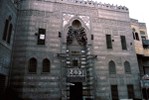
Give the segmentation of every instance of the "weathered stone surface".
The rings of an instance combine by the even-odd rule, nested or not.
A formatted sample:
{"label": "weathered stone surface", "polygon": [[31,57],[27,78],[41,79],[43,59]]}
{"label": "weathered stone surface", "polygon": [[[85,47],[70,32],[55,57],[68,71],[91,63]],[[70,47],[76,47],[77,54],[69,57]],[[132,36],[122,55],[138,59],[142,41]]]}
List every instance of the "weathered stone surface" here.
{"label": "weathered stone surface", "polygon": [[[0,30],[0,56],[1,54],[0,62],[0,72],[8,75],[8,71],[2,71],[1,69],[4,68],[4,64],[9,70],[9,63],[12,63],[11,77],[10,85],[11,85],[21,98],[23,98],[26,100],[32,99],[33,100],[60,100],[58,99],[66,100],[70,95],[70,87],[66,80],[66,69],[67,65],[65,62],[69,59],[65,59],[69,56],[70,58],[79,57],[75,55],[71,56],[67,55],[67,49],[74,51],[85,49],[87,53],[79,55],[80,58],[78,62],[81,63],[81,58],[86,57],[87,64],[84,64],[86,72],[86,81],[81,83],[83,84],[82,89],[84,99],[88,97],[93,98],[93,100],[112,100],[111,91],[111,85],[117,85],[119,93],[119,99],[124,99],[128,98],[127,89],[127,84],[132,84],[134,87],[135,97],[141,98],[141,94],[139,88],[139,71],[138,66],[131,29],[128,9],[126,7],[107,4],[98,3],[90,1],[64,0],[23,0],[19,1],[18,10],[17,16],[16,15],[16,8],[11,3],[6,4],[6,0],[0,0],[0,6],[2,2],[4,5],[0,7],[4,10],[0,10],[0,15],[3,15],[0,19],[1,26],[3,30],[4,25],[4,21],[8,14],[12,15],[13,20],[12,21],[16,28],[13,30],[12,34],[16,33],[14,37],[13,53],[12,50],[12,42],[10,46],[6,44],[1,40],[3,32],[4,31]],[[73,42],[71,46],[67,46],[67,35],[69,28],[67,27],[72,26],[73,20],[78,20],[81,24],[81,25],[85,30],[85,34],[87,38],[87,43],[84,48],[79,45],[77,45],[77,41]],[[37,45],[38,33],[39,28],[46,29],[45,45]],[[37,73],[29,73],[28,70],[29,62],[30,58],[35,58],[37,61]],[[43,73],[42,69],[42,62],[45,58],[50,60],[50,72]],[[109,75],[109,62],[114,60],[116,67],[116,75]],[[111,35],[112,41],[112,49],[107,49],[106,42],[106,36],[107,34]],[[127,61],[130,63],[131,71],[130,75],[125,73],[124,62]],[[126,40],[127,50],[122,50],[121,41],[120,36],[125,36]],[[12,53],[12,62],[10,59]],[[15,23],[16,19],[17,18],[17,23]]]}

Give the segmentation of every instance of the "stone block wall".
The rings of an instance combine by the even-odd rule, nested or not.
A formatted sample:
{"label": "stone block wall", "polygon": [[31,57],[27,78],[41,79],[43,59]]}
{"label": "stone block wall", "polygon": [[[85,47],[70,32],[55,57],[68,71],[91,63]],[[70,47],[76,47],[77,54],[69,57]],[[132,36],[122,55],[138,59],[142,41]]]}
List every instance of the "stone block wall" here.
{"label": "stone block wall", "polygon": [[[14,33],[15,29],[16,17],[17,19],[16,14],[16,9],[11,1],[7,0],[1,0],[0,3],[1,1],[0,5],[1,3],[0,10],[1,8],[0,13],[0,17],[1,15],[0,20],[1,25],[0,28],[1,26],[0,35],[0,53],[1,57],[0,64],[0,70],[1,68],[0,72],[1,71],[0,73],[2,73],[6,75],[8,75],[9,70],[10,66],[11,54],[13,42]],[[12,23],[14,27],[13,26],[12,32],[10,44],[9,44],[5,41],[2,39],[5,25],[5,20],[8,19],[9,16],[12,16],[11,24]]]}
{"label": "stone block wall", "polygon": [[[73,20],[77,19],[81,20],[83,25],[87,30],[87,37],[91,39],[91,34],[95,35],[93,40],[89,39],[87,43],[91,45],[91,53],[98,56],[94,63],[94,70],[96,91],[94,95],[95,95],[96,99],[104,100],[111,99],[110,85],[117,85],[119,93],[119,99],[128,98],[127,89],[127,84],[132,84],[134,87],[135,97],[140,99],[139,81],[139,77],[138,75],[139,71],[136,57],[135,52],[133,38],[131,31],[129,13],[125,8],[120,10],[111,8],[104,7],[86,6],[81,4],[63,1],[56,1],[48,0],[42,1],[30,0],[20,1],[20,9],[18,13],[18,17],[16,33],[14,42],[13,63],[12,78],[11,85],[17,90],[21,97],[25,99],[40,100],[45,100],[49,99],[54,100],[58,100],[64,95],[61,91],[62,83],[61,85],[62,77],[62,72],[61,67],[63,67],[62,63],[57,56],[57,53],[61,53],[64,48],[65,48],[67,32],[67,28]],[[37,45],[37,34],[40,27],[46,29],[46,39],[45,45]],[[28,71],[29,59],[33,57],[37,60],[37,73],[29,73]],[[49,59],[51,63],[50,73],[42,73],[42,62],[45,58]],[[109,72],[108,64],[111,60],[115,62],[116,68],[116,75],[110,75]],[[110,34],[112,37],[112,43],[113,49],[107,49],[106,44],[106,34]],[[131,74],[125,74],[124,63],[125,61],[129,61],[131,68]],[[121,35],[125,36],[126,40],[127,50],[122,50],[120,37]],[[63,37],[59,38],[58,33],[61,32],[62,36]]]}
{"label": "stone block wall", "polygon": [[[7,0],[0,0],[0,28],[1,26],[0,33],[0,78],[1,76],[0,81],[0,100],[4,95],[4,93],[7,86],[10,78],[9,77],[10,71],[11,71],[12,49],[14,36],[15,30],[15,26],[17,17],[16,15],[17,11],[16,8],[12,2],[13,1]],[[10,37],[10,43],[7,41],[9,37],[8,38],[8,33],[5,41],[3,38],[4,32],[4,30],[6,19],[10,18],[11,15],[11,20],[10,22],[12,25],[13,26]]]}

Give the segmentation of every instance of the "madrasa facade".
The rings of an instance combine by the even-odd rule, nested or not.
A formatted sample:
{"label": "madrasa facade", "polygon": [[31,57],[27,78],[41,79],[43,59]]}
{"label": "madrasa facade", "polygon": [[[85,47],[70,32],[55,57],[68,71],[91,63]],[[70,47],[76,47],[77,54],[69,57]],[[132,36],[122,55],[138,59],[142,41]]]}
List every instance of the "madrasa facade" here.
{"label": "madrasa facade", "polygon": [[5,92],[9,92],[13,98],[18,98],[14,100],[115,100],[136,98],[141,99],[142,95],[141,96],[140,80],[139,69],[134,43],[131,26],[131,19],[129,16],[129,11],[127,7],[108,4],[93,2],[94,1],[71,0],[0,0],[0,28],[1,26],[0,35],[0,88],[2,91],[0,92],[1,98]]}

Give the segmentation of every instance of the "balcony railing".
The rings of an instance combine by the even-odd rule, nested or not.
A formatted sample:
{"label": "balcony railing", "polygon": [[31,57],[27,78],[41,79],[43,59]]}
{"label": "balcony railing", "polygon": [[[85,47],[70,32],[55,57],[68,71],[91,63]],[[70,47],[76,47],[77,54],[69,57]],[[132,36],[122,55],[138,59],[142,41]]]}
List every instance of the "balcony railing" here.
{"label": "balcony railing", "polygon": [[149,48],[149,40],[142,40],[143,46],[145,48]]}

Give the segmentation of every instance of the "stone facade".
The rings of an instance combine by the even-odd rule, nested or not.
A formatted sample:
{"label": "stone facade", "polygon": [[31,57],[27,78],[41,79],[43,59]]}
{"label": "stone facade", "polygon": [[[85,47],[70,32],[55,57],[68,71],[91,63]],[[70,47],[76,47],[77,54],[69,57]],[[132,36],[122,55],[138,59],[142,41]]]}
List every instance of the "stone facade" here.
{"label": "stone facade", "polygon": [[147,99],[149,95],[149,91],[148,87],[149,81],[148,82],[149,69],[148,71],[149,67],[149,42],[147,32],[146,25],[145,23],[141,23],[137,21],[139,20],[131,19],[131,24],[132,32],[135,44],[135,49],[136,53],[139,66],[140,72],[140,80],[141,84],[142,96],[143,99]]}
{"label": "stone facade", "polygon": [[[131,23],[129,16],[129,12],[127,8],[122,6],[114,6],[114,5],[98,3],[90,1],[62,0],[20,0],[18,5],[17,22],[14,26],[16,26],[15,33],[14,43],[13,48],[13,53],[8,54],[10,55],[13,54],[11,76],[10,85],[16,93],[17,92],[19,97],[25,100],[69,100],[67,99],[73,100],[72,97],[74,96],[73,85],[79,86],[75,88],[81,87],[81,100],[112,100],[113,94],[111,90],[112,86],[116,86],[118,93],[118,99],[125,99],[130,98],[127,89],[127,85],[132,85],[134,90],[134,98],[141,98],[140,88],[139,81],[139,69],[136,55],[134,46],[134,42],[130,25]],[[43,72],[42,68],[44,59],[48,59],[50,62],[50,72]],[[29,68],[30,64],[29,61],[33,58],[37,63],[37,68],[35,72],[29,72]],[[44,29],[45,31],[41,38],[45,40],[45,43],[38,45],[38,39],[40,34],[39,29]],[[114,62],[116,70],[116,74],[110,74],[109,68],[110,62]],[[107,50],[107,43],[106,38],[107,34],[111,36],[111,40],[112,48]],[[126,47],[125,51],[122,49],[121,38],[122,36],[125,37]],[[125,62],[129,62],[131,72],[126,74],[125,67]],[[12,9],[14,13],[13,18],[16,18],[16,9]],[[73,37],[70,36],[72,40],[68,39],[69,30]],[[9,13],[11,11],[5,11]],[[1,27],[4,27],[3,23]],[[69,44],[68,42],[73,41]],[[11,50],[8,49],[9,53]],[[73,75],[77,78],[72,77]],[[0,0],[3,2],[5,0]],[[2,18],[0,21],[4,20]],[[83,45],[80,43],[83,42]],[[72,26],[72,30],[70,29]],[[82,37],[81,39],[78,37]]]}
{"label": "stone facade", "polygon": [[[0,84],[1,82],[0,87],[0,96],[2,95],[5,89],[6,84],[7,86],[9,72],[10,72],[12,50],[12,47],[14,35],[16,20],[17,16],[16,15],[17,11],[16,8],[10,0],[0,0],[0,24],[1,22],[0,27],[1,27],[0,34]],[[8,33],[11,33],[7,31],[6,34],[6,39],[4,36],[4,30],[6,26],[5,27],[6,21],[6,20],[10,20],[9,21],[7,28],[8,28],[11,23],[13,25],[12,29],[11,34],[9,39]],[[9,19],[10,18],[12,19]]]}

